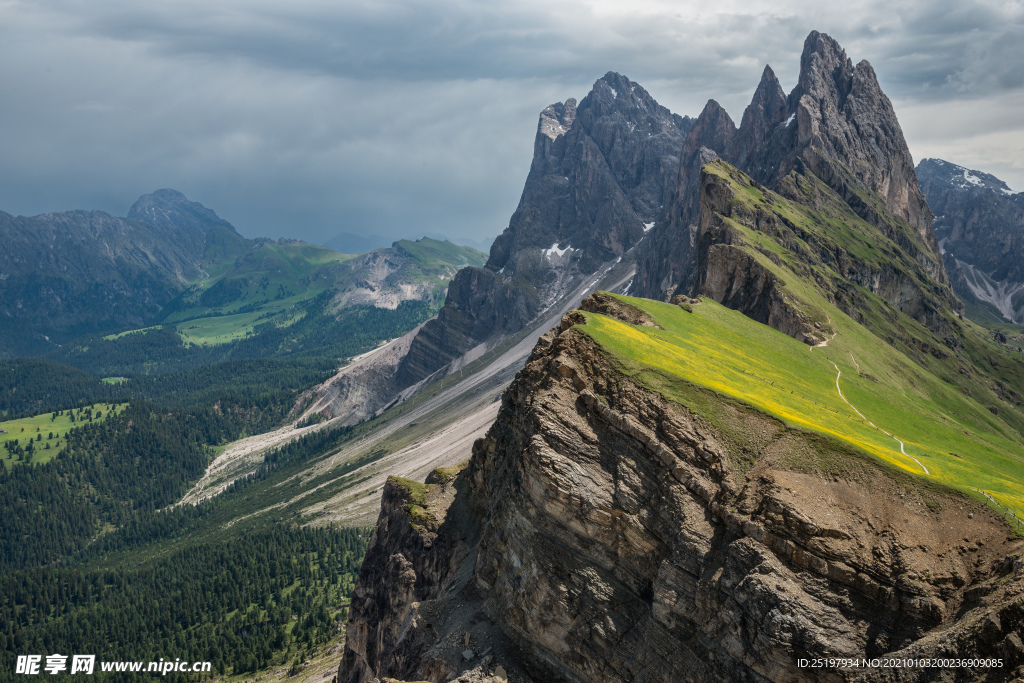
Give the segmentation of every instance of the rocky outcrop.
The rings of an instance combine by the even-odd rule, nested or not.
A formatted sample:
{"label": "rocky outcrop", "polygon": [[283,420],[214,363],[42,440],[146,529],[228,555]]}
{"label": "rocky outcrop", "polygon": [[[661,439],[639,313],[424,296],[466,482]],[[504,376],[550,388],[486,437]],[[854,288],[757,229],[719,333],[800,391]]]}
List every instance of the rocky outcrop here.
{"label": "rocky outcrop", "polygon": [[929,204],[937,215],[934,225],[936,236],[942,246],[946,268],[956,292],[967,301],[976,301],[992,306],[1007,320],[1024,325],[1024,193],[1012,191],[1005,183],[994,176],[937,159],[923,159],[917,168],[917,174]]}
{"label": "rocky outcrop", "polygon": [[527,285],[511,286],[490,270],[482,268],[465,268],[457,272],[448,288],[445,303],[435,319],[425,324],[411,343],[409,352],[402,361],[396,375],[397,386],[402,388],[410,386],[422,380],[489,338],[514,334],[527,324],[540,311],[540,303],[536,289]]}
{"label": "rocky outcrop", "polygon": [[634,293],[651,298],[668,299],[675,293],[691,291],[703,274],[696,272],[695,234],[699,220],[700,198],[697,192],[701,165],[711,158],[720,157],[771,189],[783,192],[785,179],[793,172],[814,175],[834,190],[858,215],[883,231],[939,283],[947,282],[931,225],[932,216],[917,182],[913,162],[890,101],[881,90],[872,67],[865,60],[854,66],[840,46],[829,36],[813,31],[805,41],[798,84],[785,99],[774,73],[768,66],[738,129],[717,102],[710,101],[685,139],[676,188],[668,209],[649,240],[641,247]]}
{"label": "rocky outcrop", "polygon": [[359,611],[363,618],[350,622],[345,639],[352,645],[345,650],[340,681],[364,681],[369,679],[356,672],[371,672],[375,675],[401,678],[417,670],[425,652],[424,641],[417,637],[419,628],[416,604],[435,590],[441,578],[451,573],[452,564],[462,558],[453,554],[457,534],[449,534],[439,537],[438,531],[451,504],[454,490],[449,480],[446,486],[430,486],[390,476],[383,490],[381,512],[362,565],[368,580],[355,588],[350,609]]}
{"label": "rocky outcrop", "polygon": [[424,327],[399,371],[400,384],[406,387],[434,373],[471,348],[516,332],[545,308],[578,286],[582,280],[632,250],[653,227],[673,184],[679,165],[679,149],[693,121],[673,114],[656,102],[641,86],[611,71],[596,82],[590,93],[578,104],[572,99],[549,106],[540,114],[531,167],[518,208],[506,229],[493,243],[488,261],[482,269],[461,272],[454,281],[439,317]]}
{"label": "rocky outcrop", "polygon": [[475,443],[472,461],[454,480],[427,489],[424,515],[407,494],[389,489],[367,561],[358,579],[338,681],[357,682],[390,675],[407,680],[446,681],[472,666],[481,642],[499,654],[483,667],[502,665],[513,681],[689,681],[936,680],[938,669],[822,669],[802,667],[798,661],[826,657],[1003,658],[1002,669],[979,672],[987,680],[1007,680],[1023,674],[1024,576],[1020,542],[994,513],[976,501],[922,485],[828,439],[803,433],[733,401],[715,403],[716,424],[619,374],[579,326],[585,319],[576,312],[539,341],[533,355],[505,395],[499,417],[485,438]]}

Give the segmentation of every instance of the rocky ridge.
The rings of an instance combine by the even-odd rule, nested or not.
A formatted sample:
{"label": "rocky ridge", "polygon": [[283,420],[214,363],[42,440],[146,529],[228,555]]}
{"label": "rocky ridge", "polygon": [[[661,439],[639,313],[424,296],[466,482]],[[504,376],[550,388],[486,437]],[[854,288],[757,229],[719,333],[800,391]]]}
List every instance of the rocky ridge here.
{"label": "rocky ridge", "polygon": [[[442,682],[481,665],[476,652],[488,648],[487,668],[501,664],[511,681],[715,681],[896,680],[933,680],[929,669],[879,670],[817,670],[798,667],[801,657],[1002,657],[1005,664],[992,681],[1024,674],[1021,543],[995,514],[976,501],[922,486],[921,480],[896,474],[836,443],[789,428],[769,416],[728,401],[716,402],[721,427],[621,375],[585,333],[586,317],[574,312],[539,341],[532,357],[506,393],[496,422],[461,472],[439,471],[424,485],[393,479],[385,491],[382,511],[352,602],[346,647],[337,680],[354,683],[386,677]],[[633,320],[637,312],[593,298],[585,306]]]}
{"label": "rocky ridge", "polygon": [[995,176],[937,159],[924,159],[917,166],[917,175],[929,204],[937,214],[933,228],[942,248],[946,268],[955,291],[967,301],[976,301],[993,306],[1005,320],[1024,325],[1024,193],[1015,192]]}
{"label": "rocky ridge", "polygon": [[[361,574],[349,621],[361,636],[347,645],[338,681],[449,680],[473,668],[502,665],[515,681],[675,681],[934,680],[935,670],[813,670],[799,667],[799,659],[823,657],[1003,657],[1005,668],[988,676],[999,681],[1024,675],[1021,543],[998,516],[981,504],[888,469],[839,443],[794,429],[763,413],[707,391],[696,413],[626,376],[586,334],[588,315],[607,315],[635,325],[658,325],[638,309],[607,295],[594,295],[542,339],[506,394],[494,425],[455,480],[429,481],[418,504],[407,485],[388,488],[371,551],[377,559]],[[929,213],[893,110],[866,61],[854,67],[834,40],[815,32],[806,40],[799,86],[786,98],[769,68],[738,130],[719,105],[711,101],[684,140],[676,183],[651,234],[640,241],[639,269],[633,285],[693,309],[695,293],[723,303],[814,347],[831,339],[836,307],[913,361],[997,408],[988,411],[1018,430],[1020,398],[1005,384],[1020,368],[972,337],[946,279]],[[548,110],[540,128],[561,135],[572,123],[570,106]],[[462,653],[464,639],[485,644],[493,659],[484,664]],[[392,584],[381,558],[402,567],[401,591]]]}
{"label": "rocky ridge", "polygon": [[[694,293],[703,265],[696,260],[701,211],[699,188],[702,165],[720,157],[770,189],[783,193],[790,175],[816,176],[844,200],[853,212],[879,229],[924,269],[931,280],[946,282],[938,245],[931,228],[932,215],[917,182],[912,159],[890,101],[881,90],[871,65],[865,60],[854,66],[838,43],[824,33],[812,32],[805,41],[798,84],[786,97],[772,69],[767,67],[738,128],[717,102],[710,100],[685,139],[676,188],[650,239],[640,249],[634,294],[665,300],[677,293]],[[955,310],[959,305],[950,294],[949,305]]]}
{"label": "rocky ridge", "polygon": [[425,325],[398,372],[401,387],[420,381],[477,345],[513,334],[587,277],[627,254],[653,227],[677,169],[682,141],[692,122],[663,108],[639,85],[611,71],[595,83],[592,91],[578,103],[572,99],[546,107],[540,115],[531,166],[519,205],[505,231],[494,240],[486,266],[457,273],[439,318]]}

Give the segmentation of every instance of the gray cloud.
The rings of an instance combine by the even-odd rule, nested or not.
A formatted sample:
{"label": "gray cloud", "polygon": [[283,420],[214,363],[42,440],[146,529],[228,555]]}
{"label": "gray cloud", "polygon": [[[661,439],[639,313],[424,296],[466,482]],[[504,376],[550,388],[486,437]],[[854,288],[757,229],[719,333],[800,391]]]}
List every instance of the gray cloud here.
{"label": "gray cloud", "polygon": [[[246,234],[295,235],[317,241],[342,230],[404,234],[429,231],[459,236],[493,235],[503,228],[516,204],[529,164],[537,112],[552,101],[582,96],[603,72],[614,69],[636,80],[673,111],[694,115],[714,96],[738,119],[766,63],[771,63],[787,88],[795,83],[802,40],[812,28],[831,33],[854,59],[869,59],[895,104],[916,157],[954,155],[950,160],[995,171],[1020,190],[1024,181],[1024,128],[1017,115],[1024,78],[1024,10],[1021,2],[913,2],[862,0],[836,7],[822,3],[720,2],[583,3],[382,0],[377,2],[152,2],[60,0],[36,3],[14,1],[0,5],[0,127],[0,209],[27,214],[71,208],[100,208],[122,215],[138,194],[171,186],[222,213]],[[972,119],[972,105],[987,109]]]}

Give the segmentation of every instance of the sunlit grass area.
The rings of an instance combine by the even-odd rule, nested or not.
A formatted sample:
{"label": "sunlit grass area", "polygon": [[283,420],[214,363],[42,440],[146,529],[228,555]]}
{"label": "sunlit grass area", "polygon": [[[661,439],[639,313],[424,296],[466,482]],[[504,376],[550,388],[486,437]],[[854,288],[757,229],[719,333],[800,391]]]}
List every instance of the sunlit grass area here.
{"label": "sunlit grass area", "polygon": [[[663,329],[631,325],[602,315],[586,313],[587,324],[580,327],[638,381],[651,385],[651,372],[674,381],[655,383],[668,397],[692,408],[689,392],[672,388],[680,379],[758,408],[794,427],[834,437],[903,470],[979,496],[975,489],[982,489],[1020,515],[1024,515],[1024,453],[1020,436],[978,403],[914,363],[833,307],[823,305],[837,333],[827,346],[814,348],[709,300],[692,307],[692,313],[670,304],[621,296],[622,300],[649,312]],[[864,415],[864,420],[841,398],[836,388],[837,368],[842,372],[838,383],[847,399]],[[907,455],[900,452],[900,444],[883,430],[903,440]]]}
{"label": "sunlit grass area", "polygon": [[[124,410],[128,404],[97,403],[83,408],[47,413],[0,423],[0,458],[8,468],[20,462],[45,463],[52,459],[66,447],[66,435],[69,430],[88,424],[98,423]],[[7,444],[16,442],[24,451],[32,441],[32,451],[31,458],[23,457],[19,460],[13,452],[8,450]]]}

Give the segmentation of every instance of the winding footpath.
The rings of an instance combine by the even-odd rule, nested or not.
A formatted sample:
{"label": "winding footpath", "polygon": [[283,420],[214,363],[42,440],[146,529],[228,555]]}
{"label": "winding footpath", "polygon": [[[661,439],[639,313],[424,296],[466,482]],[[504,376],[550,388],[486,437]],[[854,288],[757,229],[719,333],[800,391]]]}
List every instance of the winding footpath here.
{"label": "winding footpath", "polygon": [[869,420],[851,403],[847,399],[843,394],[840,387],[839,382],[841,375],[841,371],[833,361],[829,361],[837,371],[837,376],[835,382],[838,393],[841,399],[845,402],[868,424],[897,441],[900,445],[900,452],[905,456],[915,461],[921,467],[925,474],[931,474],[926,466],[915,457],[907,453],[906,454],[904,442],[891,433],[879,427]]}
{"label": "winding footpath", "polygon": [[[827,359],[837,371],[837,376],[835,382],[838,394],[841,399],[868,424],[897,441],[900,445],[900,453],[911,459],[920,466],[926,475],[930,473],[926,466],[915,457],[906,452],[904,442],[891,433],[879,427],[866,418],[843,394],[840,387],[839,380],[841,376],[841,371],[835,363],[829,359]],[[838,330],[830,338],[809,347],[809,351],[813,352],[814,348],[825,347],[838,335]],[[860,367],[851,351],[850,357],[856,367],[860,372]],[[830,325],[834,326],[829,315],[828,317]]]}

